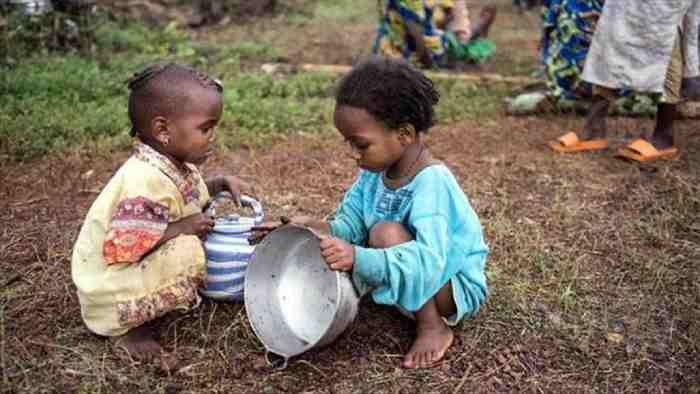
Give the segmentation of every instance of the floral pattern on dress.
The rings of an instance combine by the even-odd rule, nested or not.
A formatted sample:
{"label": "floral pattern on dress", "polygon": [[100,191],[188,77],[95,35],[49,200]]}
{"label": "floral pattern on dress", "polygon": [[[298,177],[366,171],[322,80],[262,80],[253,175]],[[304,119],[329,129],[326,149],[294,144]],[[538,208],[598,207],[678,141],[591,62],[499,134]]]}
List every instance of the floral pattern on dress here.
{"label": "floral pattern on dress", "polygon": [[[495,49],[492,42],[484,38],[480,38],[466,43],[459,41],[454,32],[458,30],[471,33],[466,6],[464,2],[460,2],[449,0],[387,0],[382,6],[379,26],[373,49],[374,54],[396,58],[401,57],[417,66],[422,67],[421,58],[416,41],[408,33],[407,27],[409,23],[418,24],[422,29],[422,39],[437,67],[449,66],[450,60],[465,61],[472,63],[480,63],[491,55]],[[445,26],[449,9],[459,19],[451,21],[450,26]]]}
{"label": "floral pattern on dress", "polygon": [[437,28],[434,18],[435,5],[433,0],[388,0],[380,17],[380,24],[374,46],[373,53],[391,57],[402,57],[416,65],[420,65],[419,56],[414,40],[408,39],[406,24],[410,22],[420,25],[423,29],[423,37],[426,47],[430,50],[433,60],[440,61],[445,53],[444,46],[443,31]]}
{"label": "floral pattern on dress", "polygon": [[157,168],[172,180],[181,194],[186,205],[200,198],[200,193],[197,186],[202,180],[200,175],[195,166],[189,163],[185,163],[185,167],[181,170],[173,164],[171,160],[151,147],[138,140],[134,143],[134,156],[139,159]]}
{"label": "floral pattern on dress", "polygon": [[141,260],[143,256],[152,250],[162,237],[168,225],[169,211],[168,206],[150,200],[144,197],[137,197],[122,200],[117,207],[116,212],[112,218],[108,232],[103,245],[103,253],[106,264],[127,263],[135,263]]}
{"label": "floral pattern on dress", "polygon": [[182,277],[174,283],[146,296],[133,300],[127,301],[117,304],[117,311],[120,324],[130,327],[136,327],[144,323],[158,318],[176,309],[190,309],[196,306],[199,302],[198,288],[202,287],[204,280],[200,277]]}

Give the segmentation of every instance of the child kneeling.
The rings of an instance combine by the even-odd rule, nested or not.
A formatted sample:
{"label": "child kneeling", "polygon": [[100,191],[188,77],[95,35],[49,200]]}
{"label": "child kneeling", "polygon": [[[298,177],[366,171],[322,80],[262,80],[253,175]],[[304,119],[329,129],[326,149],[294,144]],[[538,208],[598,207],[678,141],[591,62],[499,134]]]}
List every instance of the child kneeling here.
{"label": "child kneeling", "polygon": [[[402,364],[406,368],[429,368],[442,358],[454,339],[450,326],[475,313],[487,297],[485,263],[488,252],[479,220],[451,171],[442,163],[434,159],[422,141],[422,136],[433,125],[434,107],[440,98],[431,81],[403,60],[375,58],[357,65],[340,83],[334,116],[335,126],[352,148],[353,156],[361,170],[357,179],[345,196],[330,223],[297,216],[292,222],[308,226],[331,235],[321,241],[321,252],[332,270],[351,271],[354,284],[361,294],[370,293],[376,303],[395,306],[416,319],[417,335]],[[257,228],[262,232],[275,229],[274,223]]]}
{"label": "child kneeling", "polygon": [[210,195],[226,190],[239,197],[243,182],[232,176],[217,177],[204,181],[195,165],[204,163],[213,152],[214,129],[223,114],[222,87],[217,81],[188,67],[172,64],[152,66],[135,75],[129,83],[129,116],[135,141],[133,153],[110,180],[90,208],[74,248],[72,259],[72,277],[77,287],[83,321],[90,330],[99,335],[118,338],[117,343],[134,356],[148,358],[162,351],[148,323],[173,310],[187,310],[199,304],[198,289],[206,279],[206,259],[201,239],[213,228],[213,219],[201,213]]}

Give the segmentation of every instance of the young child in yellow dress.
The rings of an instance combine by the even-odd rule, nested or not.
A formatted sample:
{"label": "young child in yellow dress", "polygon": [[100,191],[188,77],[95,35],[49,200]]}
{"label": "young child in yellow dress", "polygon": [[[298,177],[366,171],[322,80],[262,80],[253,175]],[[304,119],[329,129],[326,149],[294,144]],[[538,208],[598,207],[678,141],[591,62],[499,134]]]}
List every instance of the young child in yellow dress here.
{"label": "young child in yellow dress", "polygon": [[206,279],[206,260],[202,240],[214,224],[213,219],[202,213],[210,195],[229,190],[237,199],[244,184],[237,177],[227,176],[215,177],[205,181],[195,165],[202,164],[213,153],[211,145],[223,110],[222,88],[219,82],[191,68],[175,64],[160,64],[148,67],[130,80],[128,111],[135,141],[133,153],[110,180],[90,208],[74,248],[72,259],[72,278],[77,287],[83,321],[91,331],[102,336],[116,338],[116,343],[136,357],[149,358],[162,352],[162,348],[155,340],[149,323],[173,310],[187,310],[198,305],[200,298],[197,291]]}

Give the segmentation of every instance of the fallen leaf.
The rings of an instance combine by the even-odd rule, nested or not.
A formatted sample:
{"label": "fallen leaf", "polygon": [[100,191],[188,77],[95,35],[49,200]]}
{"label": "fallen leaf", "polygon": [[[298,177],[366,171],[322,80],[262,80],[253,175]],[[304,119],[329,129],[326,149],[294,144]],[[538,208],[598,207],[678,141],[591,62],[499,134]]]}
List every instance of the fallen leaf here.
{"label": "fallen leaf", "polygon": [[609,341],[618,344],[623,342],[624,341],[624,337],[620,334],[619,333],[609,332],[607,335],[608,342]]}

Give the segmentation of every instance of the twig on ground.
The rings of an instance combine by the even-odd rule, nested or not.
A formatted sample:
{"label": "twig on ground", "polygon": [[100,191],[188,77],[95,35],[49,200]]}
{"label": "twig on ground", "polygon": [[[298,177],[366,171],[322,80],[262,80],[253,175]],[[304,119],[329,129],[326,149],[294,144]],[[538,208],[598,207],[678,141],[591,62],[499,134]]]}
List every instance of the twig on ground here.
{"label": "twig on ground", "polygon": [[35,263],[28,268],[23,271],[13,275],[9,278],[1,285],[0,284],[0,288],[4,288],[7,287],[23,277],[27,274],[37,269],[40,265],[41,264]]}
{"label": "twig on ground", "polygon": [[325,378],[327,378],[327,374],[319,368],[314,365],[311,363],[305,360],[300,360],[298,361],[300,364],[304,364],[307,365],[318,372],[319,373]]}
{"label": "twig on ground", "polygon": [[48,200],[48,197],[38,197],[29,200],[21,201],[13,203],[12,206],[16,207],[26,205],[30,205],[39,202],[43,201]]}
{"label": "twig on ground", "polygon": [[458,394],[466,382],[470,372],[471,372],[473,365],[474,364],[470,364],[466,371],[464,372],[463,376],[460,381],[456,388],[453,390],[453,394]]}

